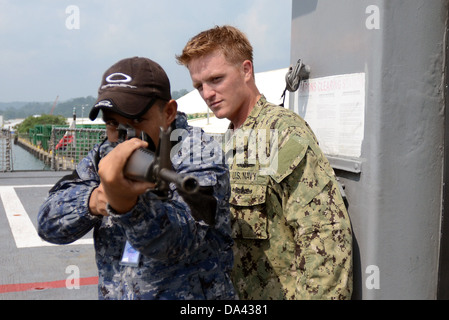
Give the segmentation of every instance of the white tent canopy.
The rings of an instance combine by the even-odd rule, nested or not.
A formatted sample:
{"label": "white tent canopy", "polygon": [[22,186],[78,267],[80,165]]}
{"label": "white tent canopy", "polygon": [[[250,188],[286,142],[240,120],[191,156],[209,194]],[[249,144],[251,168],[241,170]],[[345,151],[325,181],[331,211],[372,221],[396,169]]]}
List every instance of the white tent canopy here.
{"label": "white tent canopy", "polygon": [[[262,94],[266,97],[268,101],[277,104],[282,104],[282,95],[286,86],[285,81],[285,76],[288,72],[288,68],[265,72],[257,73],[255,74],[256,84],[261,94]],[[207,113],[209,109],[197,90],[194,90],[177,100],[178,106],[178,110],[187,114],[203,113]],[[213,116],[208,120],[203,119],[201,120],[193,120],[189,121],[190,125],[201,127],[208,133],[221,133],[225,132],[230,121],[226,119],[217,119]],[[284,106],[289,106],[289,94],[287,94]]]}
{"label": "white tent canopy", "polygon": [[[288,71],[288,67],[284,69],[281,69],[272,71],[257,73],[255,74],[256,84],[262,94],[264,94],[268,101],[277,104],[281,104],[282,102],[281,96],[285,88],[285,76]],[[188,114],[201,113],[205,113],[209,110],[206,104],[199,94],[197,90],[194,90],[177,100],[178,106],[178,110]],[[285,105],[288,106],[288,94],[287,96]]]}

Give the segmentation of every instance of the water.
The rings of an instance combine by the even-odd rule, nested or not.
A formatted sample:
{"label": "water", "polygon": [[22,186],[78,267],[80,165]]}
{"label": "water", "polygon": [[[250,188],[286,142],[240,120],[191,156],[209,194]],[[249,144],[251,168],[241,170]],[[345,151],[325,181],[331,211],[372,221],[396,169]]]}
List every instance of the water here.
{"label": "water", "polygon": [[50,167],[27,151],[18,145],[12,144],[13,164],[13,171],[30,170],[35,171],[50,170]]}

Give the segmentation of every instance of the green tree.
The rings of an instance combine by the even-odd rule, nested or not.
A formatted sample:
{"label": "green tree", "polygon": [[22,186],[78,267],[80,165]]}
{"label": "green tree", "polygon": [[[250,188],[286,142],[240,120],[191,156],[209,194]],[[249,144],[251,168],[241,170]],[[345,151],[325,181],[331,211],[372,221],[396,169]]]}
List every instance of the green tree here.
{"label": "green tree", "polygon": [[28,133],[30,129],[35,127],[35,125],[55,125],[59,126],[63,125],[67,125],[67,122],[65,117],[58,115],[59,116],[51,115],[43,115],[37,117],[31,116],[27,117],[24,121],[15,127],[18,133]]}

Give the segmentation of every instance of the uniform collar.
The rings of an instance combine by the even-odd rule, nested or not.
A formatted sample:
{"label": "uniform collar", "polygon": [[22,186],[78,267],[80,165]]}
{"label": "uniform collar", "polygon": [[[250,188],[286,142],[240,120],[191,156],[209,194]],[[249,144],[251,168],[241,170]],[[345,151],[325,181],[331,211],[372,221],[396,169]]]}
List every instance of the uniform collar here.
{"label": "uniform collar", "polygon": [[[268,102],[263,94],[261,96],[245,121],[240,128],[236,128],[238,129],[242,129],[242,130],[246,129],[250,129],[254,127],[255,123],[256,123],[260,113],[266,104]],[[229,124],[229,129],[234,129],[231,122],[230,126]]]}

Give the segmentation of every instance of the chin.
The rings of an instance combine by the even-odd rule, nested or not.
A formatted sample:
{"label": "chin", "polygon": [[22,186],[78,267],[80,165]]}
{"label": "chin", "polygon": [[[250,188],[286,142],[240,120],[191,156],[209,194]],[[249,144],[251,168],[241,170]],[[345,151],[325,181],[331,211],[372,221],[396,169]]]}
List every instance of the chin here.
{"label": "chin", "polygon": [[219,111],[221,110],[215,110],[215,111],[211,109],[211,110],[214,114],[216,118],[221,119],[226,118],[226,115],[223,113]]}
{"label": "chin", "polygon": [[221,119],[228,118],[224,115],[215,114],[216,118]]}

